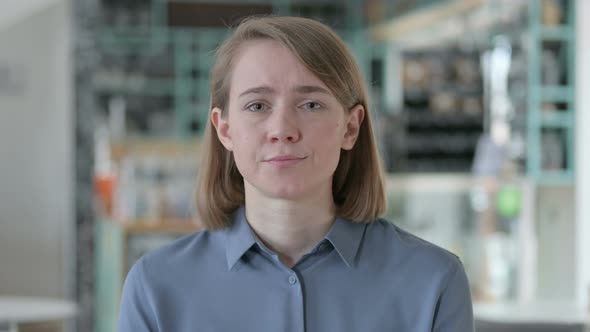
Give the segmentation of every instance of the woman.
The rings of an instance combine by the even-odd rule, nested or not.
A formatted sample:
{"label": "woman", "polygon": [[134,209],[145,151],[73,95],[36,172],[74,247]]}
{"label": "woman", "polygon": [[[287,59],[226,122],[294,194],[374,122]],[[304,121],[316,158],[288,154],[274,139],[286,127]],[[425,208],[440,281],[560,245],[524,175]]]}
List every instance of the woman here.
{"label": "woman", "polygon": [[218,50],[211,74],[211,107],[197,197],[199,218],[206,230],[193,234],[146,255],[134,265],[127,277],[122,300],[119,324],[120,331],[435,331],[455,332],[473,331],[472,307],[468,282],[460,261],[452,254],[407,233],[379,217],[385,210],[384,184],[368,111],[367,93],[358,66],[340,38],[326,26],[309,19],[290,17],[251,18],[242,23]]}

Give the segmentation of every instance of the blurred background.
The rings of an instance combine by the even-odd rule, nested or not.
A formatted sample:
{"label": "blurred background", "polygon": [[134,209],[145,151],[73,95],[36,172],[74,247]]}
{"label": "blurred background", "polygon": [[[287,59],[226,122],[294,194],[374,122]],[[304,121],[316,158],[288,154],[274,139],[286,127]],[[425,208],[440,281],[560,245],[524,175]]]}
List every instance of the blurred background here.
{"label": "blurred background", "polygon": [[208,111],[208,74],[214,50],[228,33],[228,27],[253,14],[296,15],[318,19],[334,28],[351,47],[369,83],[379,148],[386,167],[389,205],[386,217],[399,226],[449,250],[461,257],[471,282],[478,331],[584,331],[590,324],[590,149],[582,142],[590,142],[590,26],[590,0],[61,0],[1,0],[0,5],[0,331],[115,331],[122,286],[127,271],[142,254],[198,229],[194,222],[193,188],[198,168],[200,142]]}

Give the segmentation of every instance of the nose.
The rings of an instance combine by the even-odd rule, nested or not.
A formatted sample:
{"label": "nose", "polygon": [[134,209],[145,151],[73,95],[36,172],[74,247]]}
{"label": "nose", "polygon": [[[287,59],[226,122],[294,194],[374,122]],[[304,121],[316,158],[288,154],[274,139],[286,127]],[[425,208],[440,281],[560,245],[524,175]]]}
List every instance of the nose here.
{"label": "nose", "polygon": [[298,122],[296,117],[295,110],[285,107],[280,108],[275,108],[272,112],[269,118],[268,135],[270,141],[274,143],[282,142],[287,143],[297,143],[301,138],[301,134]]}

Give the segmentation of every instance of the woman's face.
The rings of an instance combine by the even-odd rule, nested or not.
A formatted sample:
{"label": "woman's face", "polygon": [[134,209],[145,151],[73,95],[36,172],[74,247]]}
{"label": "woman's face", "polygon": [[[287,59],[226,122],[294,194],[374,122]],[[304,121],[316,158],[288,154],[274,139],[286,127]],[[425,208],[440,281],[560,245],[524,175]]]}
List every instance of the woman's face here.
{"label": "woman's face", "polygon": [[319,194],[331,193],[333,175],[339,160],[341,149],[351,149],[355,143],[365,110],[360,105],[347,112],[323,82],[315,76],[286,48],[276,41],[260,40],[243,43],[235,60],[232,76],[227,115],[221,118],[221,109],[215,108],[212,112],[212,120],[222,144],[233,153],[236,164],[245,181],[247,192],[254,191],[268,197],[294,200],[315,197]]}

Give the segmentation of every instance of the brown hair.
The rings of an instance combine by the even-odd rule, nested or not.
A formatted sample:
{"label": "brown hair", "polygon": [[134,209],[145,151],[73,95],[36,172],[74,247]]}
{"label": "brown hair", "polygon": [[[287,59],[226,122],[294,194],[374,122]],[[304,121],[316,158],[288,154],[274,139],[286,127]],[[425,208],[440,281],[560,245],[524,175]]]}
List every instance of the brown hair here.
{"label": "brown hair", "polygon": [[[227,114],[232,68],[240,47],[244,42],[262,39],[270,39],[279,42],[288,48],[308,70],[320,79],[332,92],[346,111],[358,105],[362,105],[366,111],[356,143],[351,150],[342,150],[339,162],[334,174],[332,189],[338,216],[357,222],[371,222],[385,211],[386,203],[382,168],[372,128],[368,105],[368,96],[361,72],[351,53],[337,34],[325,25],[314,20],[298,17],[285,17],[267,16],[249,18],[242,22],[233,33],[216,51],[215,63],[210,74],[210,84],[211,100],[209,112],[216,107],[222,109],[222,117]],[[244,187],[243,178],[236,166],[231,152],[225,149],[219,140],[209,120],[206,127],[197,187],[197,210],[199,221],[203,226],[211,230],[224,228],[230,224],[232,214],[236,209],[244,204]]]}

